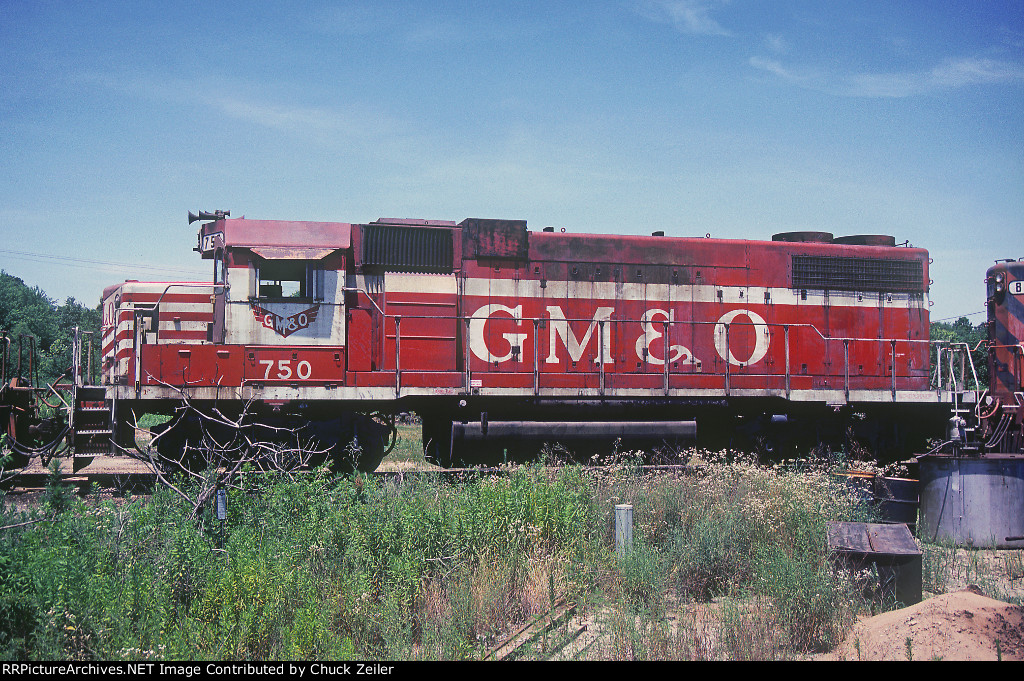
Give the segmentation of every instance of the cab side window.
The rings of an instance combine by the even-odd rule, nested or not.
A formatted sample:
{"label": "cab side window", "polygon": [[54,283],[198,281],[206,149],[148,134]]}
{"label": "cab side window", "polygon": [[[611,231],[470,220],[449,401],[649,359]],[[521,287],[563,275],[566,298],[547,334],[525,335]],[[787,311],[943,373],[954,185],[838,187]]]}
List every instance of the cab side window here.
{"label": "cab side window", "polygon": [[256,287],[256,298],[271,300],[323,300],[323,271],[317,267],[318,262],[299,260],[264,260],[257,266]]}

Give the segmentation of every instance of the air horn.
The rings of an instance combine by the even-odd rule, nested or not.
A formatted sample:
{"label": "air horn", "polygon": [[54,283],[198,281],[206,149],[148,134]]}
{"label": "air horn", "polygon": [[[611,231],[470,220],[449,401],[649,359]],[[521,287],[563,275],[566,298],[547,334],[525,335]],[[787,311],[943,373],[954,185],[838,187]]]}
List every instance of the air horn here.
{"label": "air horn", "polygon": [[188,216],[189,225],[198,220],[218,220],[230,216],[230,211],[218,210],[212,213],[201,211],[197,214],[195,214],[189,211]]}

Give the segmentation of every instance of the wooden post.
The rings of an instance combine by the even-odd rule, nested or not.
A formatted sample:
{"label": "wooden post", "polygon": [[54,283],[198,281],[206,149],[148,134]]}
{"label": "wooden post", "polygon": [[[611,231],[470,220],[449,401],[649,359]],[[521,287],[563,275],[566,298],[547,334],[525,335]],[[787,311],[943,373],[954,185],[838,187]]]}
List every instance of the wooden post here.
{"label": "wooden post", "polygon": [[624,558],[631,551],[632,543],[633,506],[629,504],[621,504],[615,506],[615,533],[616,549],[620,558]]}

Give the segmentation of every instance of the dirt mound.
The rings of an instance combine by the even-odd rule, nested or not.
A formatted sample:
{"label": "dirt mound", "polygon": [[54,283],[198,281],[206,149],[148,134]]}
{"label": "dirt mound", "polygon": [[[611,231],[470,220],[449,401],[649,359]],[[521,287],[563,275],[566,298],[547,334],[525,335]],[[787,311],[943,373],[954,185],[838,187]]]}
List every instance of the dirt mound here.
{"label": "dirt mound", "polygon": [[1024,660],[1024,608],[986,597],[973,585],[964,590],[930,598],[914,606],[883,614],[860,621],[844,642],[825,658],[834,660],[953,660],[964,661],[987,660]]}

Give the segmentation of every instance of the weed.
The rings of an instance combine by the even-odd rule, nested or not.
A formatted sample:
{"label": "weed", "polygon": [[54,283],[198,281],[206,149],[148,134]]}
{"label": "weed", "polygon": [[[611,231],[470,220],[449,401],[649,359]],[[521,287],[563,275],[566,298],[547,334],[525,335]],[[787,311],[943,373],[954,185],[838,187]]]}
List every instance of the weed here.
{"label": "weed", "polygon": [[623,592],[629,603],[637,612],[643,612],[655,617],[664,616],[665,560],[657,550],[642,541],[634,542],[633,548],[620,562],[619,569],[622,581]]}
{"label": "weed", "polygon": [[43,505],[53,513],[58,514],[62,513],[70,508],[75,498],[73,487],[61,482],[61,461],[57,458],[53,458],[47,468],[48,472],[46,491],[43,498]]}
{"label": "weed", "polygon": [[[811,466],[769,468],[730,453],[692,455],[693,473],[677,478],[651,477],[636,466],[634,453],[615,451],[613,472],[594,476],[572,465],[554,474],[536,465],[510,469],[503,477],[446,482],[421,478],[385,483],[368,476],[333,477],[324,470],[305,476],[247,472],[231,482],[223,538],[208,509],[193,516],[187,501],[163,488],[119,507],[94,498],[86,504],[55,486],[47,494],[46,523],[20,524],[0,534],[0,654],[3,658],[196,659],[338,659],[364,657],[396,659],[476,659],[564,597],[589,615],[602,608],[608,639],[598,653],[614,659],[775,659],[826,646],[840,635],[858,604],[847,585],[833,575],[824,548],[825,521],[865,517],[850,493]],[[611,518],[615,503],[634,504],[634,549],[626,559],[615,558]],[[560,633],[549,632],[530,656],[545,657],[565,644]]]}

